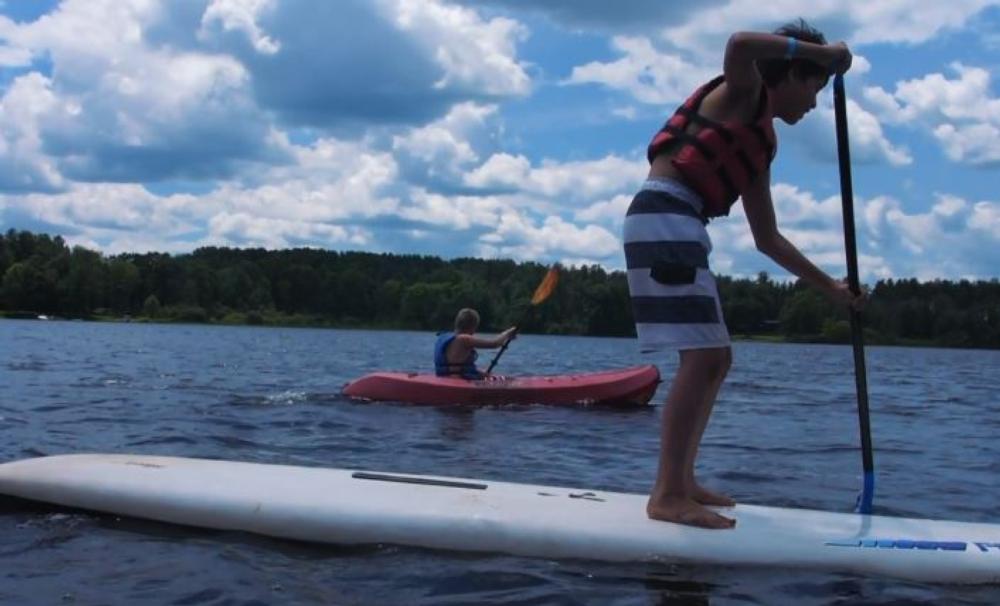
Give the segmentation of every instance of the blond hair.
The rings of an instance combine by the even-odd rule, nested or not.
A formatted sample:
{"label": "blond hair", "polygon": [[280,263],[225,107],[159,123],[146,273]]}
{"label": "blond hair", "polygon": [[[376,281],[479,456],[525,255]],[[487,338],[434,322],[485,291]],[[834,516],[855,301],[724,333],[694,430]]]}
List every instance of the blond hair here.
{"label": "blond hair", "polygon": [[463,308],[456,315],[454,326],[456,332],[469,332],[473,331],[478,327],[480,320],[480,316],[476,310],[469,308]]}

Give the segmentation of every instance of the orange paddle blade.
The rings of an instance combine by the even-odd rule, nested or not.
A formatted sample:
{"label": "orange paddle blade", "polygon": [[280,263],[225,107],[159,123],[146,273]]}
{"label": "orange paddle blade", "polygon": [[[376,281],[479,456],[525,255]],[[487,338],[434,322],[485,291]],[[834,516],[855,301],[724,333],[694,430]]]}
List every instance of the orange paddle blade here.
{"label": "orange paddle blade", "polygon": [[537,305],[546,300],[553,292],[558,282],[559,276],[557,266],[553,265],[548,271],[546,275],[535,291],[531,301],[531,305]]}

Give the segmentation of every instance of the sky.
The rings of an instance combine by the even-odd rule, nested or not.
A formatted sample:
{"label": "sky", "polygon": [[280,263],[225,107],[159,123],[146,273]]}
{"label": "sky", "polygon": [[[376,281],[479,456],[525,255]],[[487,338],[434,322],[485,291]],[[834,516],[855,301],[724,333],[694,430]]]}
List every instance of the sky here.
{"label": "sky", "polygon": [[[735,31],[768,31],[802,16],[833,41],[846,40],[856,57],[846,81],[860,274],[869,283],[883,278],[990,279],[1000,274],[1000,0],[709,0],[695,4],[654,0],[336,0],[0,0],[0,227],[63,235],[67,242],[111,254],[153,251],[183,253],[205,246],[285,248],[302,247],[456,257],[500,258],[624,269],[621,230],[627,206],[649,170],[644,147],[690,91],[720,72],[726,39]],[[793,128],[776,121],[780,149],[772,169],[772,190],[780,231],[825,270],[839,277],[846,273],[832,93],[828,85],[813,112]],[[728,216],[711,222],[713,270],[727,276],[788,275],[756,250],[740,204]]]}

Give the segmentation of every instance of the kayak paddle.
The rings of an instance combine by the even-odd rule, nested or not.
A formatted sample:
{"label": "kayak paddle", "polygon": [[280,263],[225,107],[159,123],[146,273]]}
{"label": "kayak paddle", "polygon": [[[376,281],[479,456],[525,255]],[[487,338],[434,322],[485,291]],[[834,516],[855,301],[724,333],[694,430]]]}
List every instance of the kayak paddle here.
{"label": "kayak paddle", "polygon": [[[836,73],[834,80],[834,100],[843,214],[843,219],[848,275],[848,285],[855,295],[860,294],[853,202],[853,194],[850,162],[845,92],[842,73]],[[874,495],[874,470],[870,424],[862,325],[859,311],[851,307],[849,312],[853,349],[864,476],[863,488],[856,504],[856,512],[864,514],[871,514]]]}
{"label": "kayak paddle", "polygon": [[[539,285],[536,289],[531,300],[531,305],[522,316],[521,320],[515,326],[515,335],[518,326],[526,319],[527,314],[531,308],[540,304],[550,297],[557,284],[559,277],[557,265],[553,265],[548,271]],[[486,375],[490,375],[493,369],[502,355],[508,347],[511,339],[508,340],[501,348],[491,362],[485,373]]]}

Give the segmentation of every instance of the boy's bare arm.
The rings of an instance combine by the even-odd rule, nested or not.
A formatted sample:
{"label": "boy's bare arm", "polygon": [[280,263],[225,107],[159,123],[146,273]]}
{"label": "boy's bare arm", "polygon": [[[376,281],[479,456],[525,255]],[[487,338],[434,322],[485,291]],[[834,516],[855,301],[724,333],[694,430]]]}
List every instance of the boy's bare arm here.
{"label": "boy's bare arm", "polygon": [[822,66],[835,66],[839,72],[846,72],[850,67],[852,56],[844,42],[824,45],[801,41],[790,42],[788,37],[768,33],[748,32],[737,32],[730,37],[726,48],[724,62],[724,73],[729,94],[735,96],[755,98],[761,83],[761,78],[755,64],[756,60],[786,57],[790,56],[790,45],[793,44],[791,56],[812,61]]}
{"label": "boy's bare arm", "polygon": [[459,335],[458,339],[469,348],[485,348],[487,349],[500,347],[510,339],[513,333],[513,326],[493,338],[487,338],[470,335]]}
{"label": "boy's bare arm", "polygon": [[842,299],[843,285],[818,268],[781,234],[777,226],[770,190],[770,174],[768,172],[761,175],[748,189],[743,195],[744,208],[757,249],[772,259],[782,267],[836,299]]}

